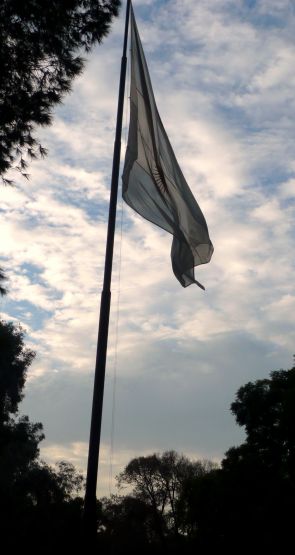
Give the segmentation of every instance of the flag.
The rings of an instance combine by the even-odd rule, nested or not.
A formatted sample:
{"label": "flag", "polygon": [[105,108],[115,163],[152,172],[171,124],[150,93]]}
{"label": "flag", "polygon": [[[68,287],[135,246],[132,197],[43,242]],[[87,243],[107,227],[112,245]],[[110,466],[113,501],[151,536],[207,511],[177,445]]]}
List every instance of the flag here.
{"label": "flag", "polygon": [[181,171],[166,133],[157,109],[147,66],[132,7],[131,8],[131,80],[130,103],[130,121],[127,148],[123,173],[123,197],[126,203],[142,216],[173,235],[171,254],[172,267],[175,275],[183,287],[195,283],[203,289],[205,288],[194,278],[194,266],[210,262],[213,251],[213,246],[209,237],[206,221]]}

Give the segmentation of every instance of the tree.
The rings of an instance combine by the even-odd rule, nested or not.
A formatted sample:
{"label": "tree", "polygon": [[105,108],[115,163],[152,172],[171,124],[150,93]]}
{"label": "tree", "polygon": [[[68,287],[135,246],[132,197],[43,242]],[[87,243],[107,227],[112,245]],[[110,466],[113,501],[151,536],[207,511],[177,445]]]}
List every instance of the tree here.
{"label": "tree", "polygon": [[249,449],[257,455],[266,469],[270,469],[294,481],[295,477],[295,367],[289,370],[282,370],[271,372],[269,379],[259,380],[253,383],[249,382],[238,390],[235,401],[231,404],[231,409],[236,418],[238,424],[245,427],[247,436],[246,443]]}
{"label": "tree", "polygon": [[243,536],[245,548],[250,547],[255,539],[257,548],[263,551],[270,550],[277,550],[284,553],[293,536],[293,517],[295,509],[295,367],[288,370],[271,371],[270,378],[248,383],[238,390],[235,401],[231,404],[231,409],[239,425],[245,426],[246,440],[241,446],[229,448],[222,463],[222,475],[224,496],[223,497],[224,534],[233,541]]}
{"label": "tree", "polygon": [[53,468],[40,460],[39,445],[44,438],[42,423],[32,423],[27,416],[18,416],[18,406],[23,397],[23,392],[27,371],[36,354],[26,347],[24,341],[24,332],[19,325],[0,321],[0,510],[1,514],[0,533],[2,544],[8,543],[12,551],[21,548],[28,550],[34,545],[41,546],[44,553],[51,553],[65,546],[74,549],[80,540],[80,525],[83,502],[78,495],[83,485],[83,478],[72,465],[63,461]]}
{"label": "tree", "polygon": [[[34,544],[40,547],[42,544],[42,552],[51,553],[59,550],[62,546],[76,548],[81,538],[81,520],[83,501],[79,496],[83,481],[83,477],[69,463],[60,463],[54,468],[39,460],[38,456],[14,474],[9,489],[5,487],[1,488],[0,504],[2,517],[0,522],[1,538],[9,540],[10,547],[14,549],[21,547],[29,548]],[[65,464],[68,468],[65,474]],[[18,449],[18,443],[14,446]]]}
{"label": "tree", "polygon": [[113,17],[118,15],[120,0],[37,0],[2,0],[0,7],[0,34],[1,38],[0,59],[1,82],[0,87],[0,174],[5,184],[11,182],[4,177],[5,172],[17,162],[16,168],[26,177],[27,160],[34,159],[39,155],[44,156],[46,151],[34,135],[35,127],[49,125],[52,120],[52,109],[70,89],[73,79],[83,70],[84,62],[81,53],[90,51],[95,43],[100,43],[108,33]]}
{"label": "tree", "polygon": [[222,471],[216,464],[211,463],[206,473],[202,473],[198,476],[189,477],[184,483],[179,503],[181,508],[182,526],[192,550],[192,552],[200,550],[202,552],[205,550],[212,552],[223,547],[221,540],[223,533],[222,521],[221,516],[225,508],[223,502],[224,498],[222,488]]}
{"label": "tree", "polygon": [[154,531],[154,523],[152,511],[150,505],[141,500],[130,495],[124,496],[117,496],[113,495],[109,498],[104,498],[100,499],[100,512],[98,538],[101,552],[106,553],[116,553],[116,555],[124,555],[125,553],[137,555],[139,553],[143,555],[150,554],[156,555],[157,537]]}
{"label": "tree", "polygon": [[118,477],[118,484],[120,488],[125,484],[132,485],[133,489],[132,494],[135,498],[139,499],[151,507],[154,520],[155,531],[164,546],[168,537],[179,538],[184,531],[182,518],[183,508],[180,502],[181,496],[185,483],[190,479],[196,478],[198,476],[203,476],[215,466],[207,461],[199,461],[193,462],[184,456],[179,454],[174,451],[166,451],[162,455],[156,454],[131,460],[124,470]]}
{"label": "tree", "polygon": [[18,405],[23,397],[23,390],[26,378],[27,371],[35,356],[34,351],[25,347],[24,342],[24,332],[20,325],[16,325],[11,322],[0,321],[0,422],[8,421],[10,415],[17,413]]}

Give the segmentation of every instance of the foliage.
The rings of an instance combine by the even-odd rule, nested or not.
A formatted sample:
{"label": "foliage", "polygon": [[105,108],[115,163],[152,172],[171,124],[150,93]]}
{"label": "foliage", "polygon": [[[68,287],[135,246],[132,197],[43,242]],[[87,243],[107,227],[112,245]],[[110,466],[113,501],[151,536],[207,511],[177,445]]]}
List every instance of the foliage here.
{"label": "foliage", "polygon": [[[227,522],[223,521],[223,534],[233,542],[245,535],[245,549],[251,545],[255,538],[256,546],[261,550],[277,550],[284,553],[293,535],[293,526],[292,521],[295,507],[295,367],[288,370],[271,371],[270,378],[247,384],[239,389],[231,408],[239,425],[246,427],[246,440],[241,446],[229,448],[222,463],[223,500],[226,510]],[[227,523],[231,523],[231,532]]]}
{"label": "foliage", "polygon": [[150,456],[133,459],[126,467],[124,471],[118,476],[118,483],[121,488],[124,484],[133,485],[133,490],[132,494],[135,498],[139,499],[148,505],[152,511],[156,531],[160,540],[164,543],[166,537],[172,534],[176,537],[184,531],[184,524],[182,516],[183,507],[180,501],[184,485],[189,480],[200,476],[204,476],[214,468],[214,464],[207,461],[200,461],[192,462],[188,458],[173,451],[166,451],[162,455],[154,454]]}
{"label": "foliage", "polygon": [[[88,52],[95,43],[100,43],[107,34],[113,17],[118,15],[120,0],[52,0],[2,0],[0,7],[0,34],[1,38],[0,57],[0,173],[1,177],[17,161],[16,168],[26,177],[27,160],[46,155],[46,150],[35,137],[34,132],[36,126],[45,126],[51,124],[53,107],[61,101],[64,95],[70,91],[73,79],[82,71],[84,64],[81,51]],[[11,182],[2,177],[5,183]]]}
{"label": "foliage", "polygon": [[16,413],[19,404],[23,397],[23,389],[25,382],[27,371],[35,356],[35,352],[24,346],[24,332],[20,325],[16,325],[10,322],[0,321],[0,422],[6,421],[11,413]]}
{"label": "foliage", "polygon": [[111,552],[117,555],[122,555],[126,553],[143,554],[151,553],[150,545],[153,549],[152,553],[155,553],[157,542],[157,537],[154,531],[154,523],[152,511],[150,505],[132,495],[120,496],[113,495],[109,498],[101,498],[100,503],[99,538],[102,552],[106,553]]}
{"label": "foliage", "polygon": [[54,468],[41,461],[39,455],[39,444],[44,438],[42,423],[32,423],[27,416],[17,417],[18,406],[23,397],[23,392],[27,371],[36,354],[24,345],[24,332],[20,326],[1,321],[0,326],[0,475],[0,510],[1,514],[0,529],[2,544],[9,543],[10,550],[23,549],[32,549],[33,544],[41,546],[44,553],[51,553],[64,544],[73,548],[80,539],[80,524],[83,503],[81,497],[76,497],[80,492],[83,485],[83,478],[70,463],[62,461]]}
{"label": "foliage", "polygon": [[65,461],[60,461],[57,465],[58,470],[55,474],[55,481],[59,486],[63,493],[64,499],[71,499],[76,493],[76,495],[80,493],[82,489],[84,482],[83,476],[77,472],[75,468],[72,464]]}
{"label": "foliage", "polygon": [[281,370],[272,372],[269,379],[259,380],[254,383],[249,383],[239,389],[237,393],[235,402],[231,404],[231,409],[236,418],[238,424],[245,427],[247,435],[246,446],[259,458],[265,469],[271,469],[285,477],[295,479],[295,376],[295,367],[290,370]]}
{"label": "foliage", "polygon": [[10,418],[0,425],[0,483],[2,488],[9,490],[32,463],[36,461],[39,455],[39,444],[44,438],[42,423],[31,423],[26,415],[16,420]]}
{"label": "foliage", "polygon": [[[83,479],[72,466],[68,464],[69,474],[65,476],[64,468],[60,473],[60,468],[55,469],[36,458],[21,471],[10,488],[2,488],[0,506],[3,515],[0,526],[2,540],[8,539],[11,548],[30,548],[34,545],[42,547],[42,552],[49,553],[61,549],[63,545],[75,547],[80,540],[80,526],[83,502],[81,498],[68,495],[69,486],[73,493],[78,481],[81,487]],[[18,534],[14,534],[17,528]]]}

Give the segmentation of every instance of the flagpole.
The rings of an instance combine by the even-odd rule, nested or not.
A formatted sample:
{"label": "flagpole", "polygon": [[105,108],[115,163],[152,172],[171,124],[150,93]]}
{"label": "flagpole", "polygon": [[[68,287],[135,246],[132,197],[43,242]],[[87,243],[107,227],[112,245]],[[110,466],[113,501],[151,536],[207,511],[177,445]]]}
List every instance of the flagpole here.
{"label": "flagpole", "polygon": [[122,123],[127,61],[126,51],[127,52],[128,29],[129,17],[131,0],[127,0],[123,51],[121,63],[116,129],[114,146],[108,224],[105,258],[105,263],[103,287],[101,298],[100,313],[97,346],[92,409],[89,446],[85,496],[84,505],[84,525],[86,533],[93,537],[96,532],[96,491],[101,429],[106,360],[108,335],[111,295],[111,280],[116,213],[120,160]]}

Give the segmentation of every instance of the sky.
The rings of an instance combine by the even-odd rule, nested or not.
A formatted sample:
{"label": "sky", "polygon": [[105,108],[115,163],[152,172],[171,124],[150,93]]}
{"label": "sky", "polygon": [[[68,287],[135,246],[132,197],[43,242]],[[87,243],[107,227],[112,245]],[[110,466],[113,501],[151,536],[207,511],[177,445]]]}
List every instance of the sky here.
{"label": "sky", "polygon": [[[295,296],[294,289],[295,138],[294,115],[295,107],[295,4],[289,0],[133,0],[134,9],[151,76],[158,109],[181,168],[205,216],[215,250],[211,262],[195,269],[196,278],[207,287],[205,292],[193,285],[183,289],[174,276],[170,260],[171,236],[124,206],[119,193],[112,287],[112,302],[98,487],[98,496],[115,492],[115,477],[133,457],[174,449],[194,460],[207,459],[219,462],[230,447],[242,443],[244,436],[229,409],[238,389],[247,382],[268,377],[271,370],[291,368],[294,345]],[[74,83],[72,92],[54,112],[53,126],[37,131],[42,144],[50,150],[46,159],[31,163],[29,182],[16,174],[14,187],[0,188],[1,265],[9,276],[9,294],[1,300],[0,311],[3,318],[21,324],[26,331],[26,344],[37,352],[29,373],[20,413],[43,423],[46,438],[41,445],[41,458],[51,464],[64,459],[86,471],[99,307],[103,273],[110,179],[125,10],[125,3],[107,38],[89,54],[84,72]],[[129,115],[127,82],[126,88],[121,158],[124,162]]]}

